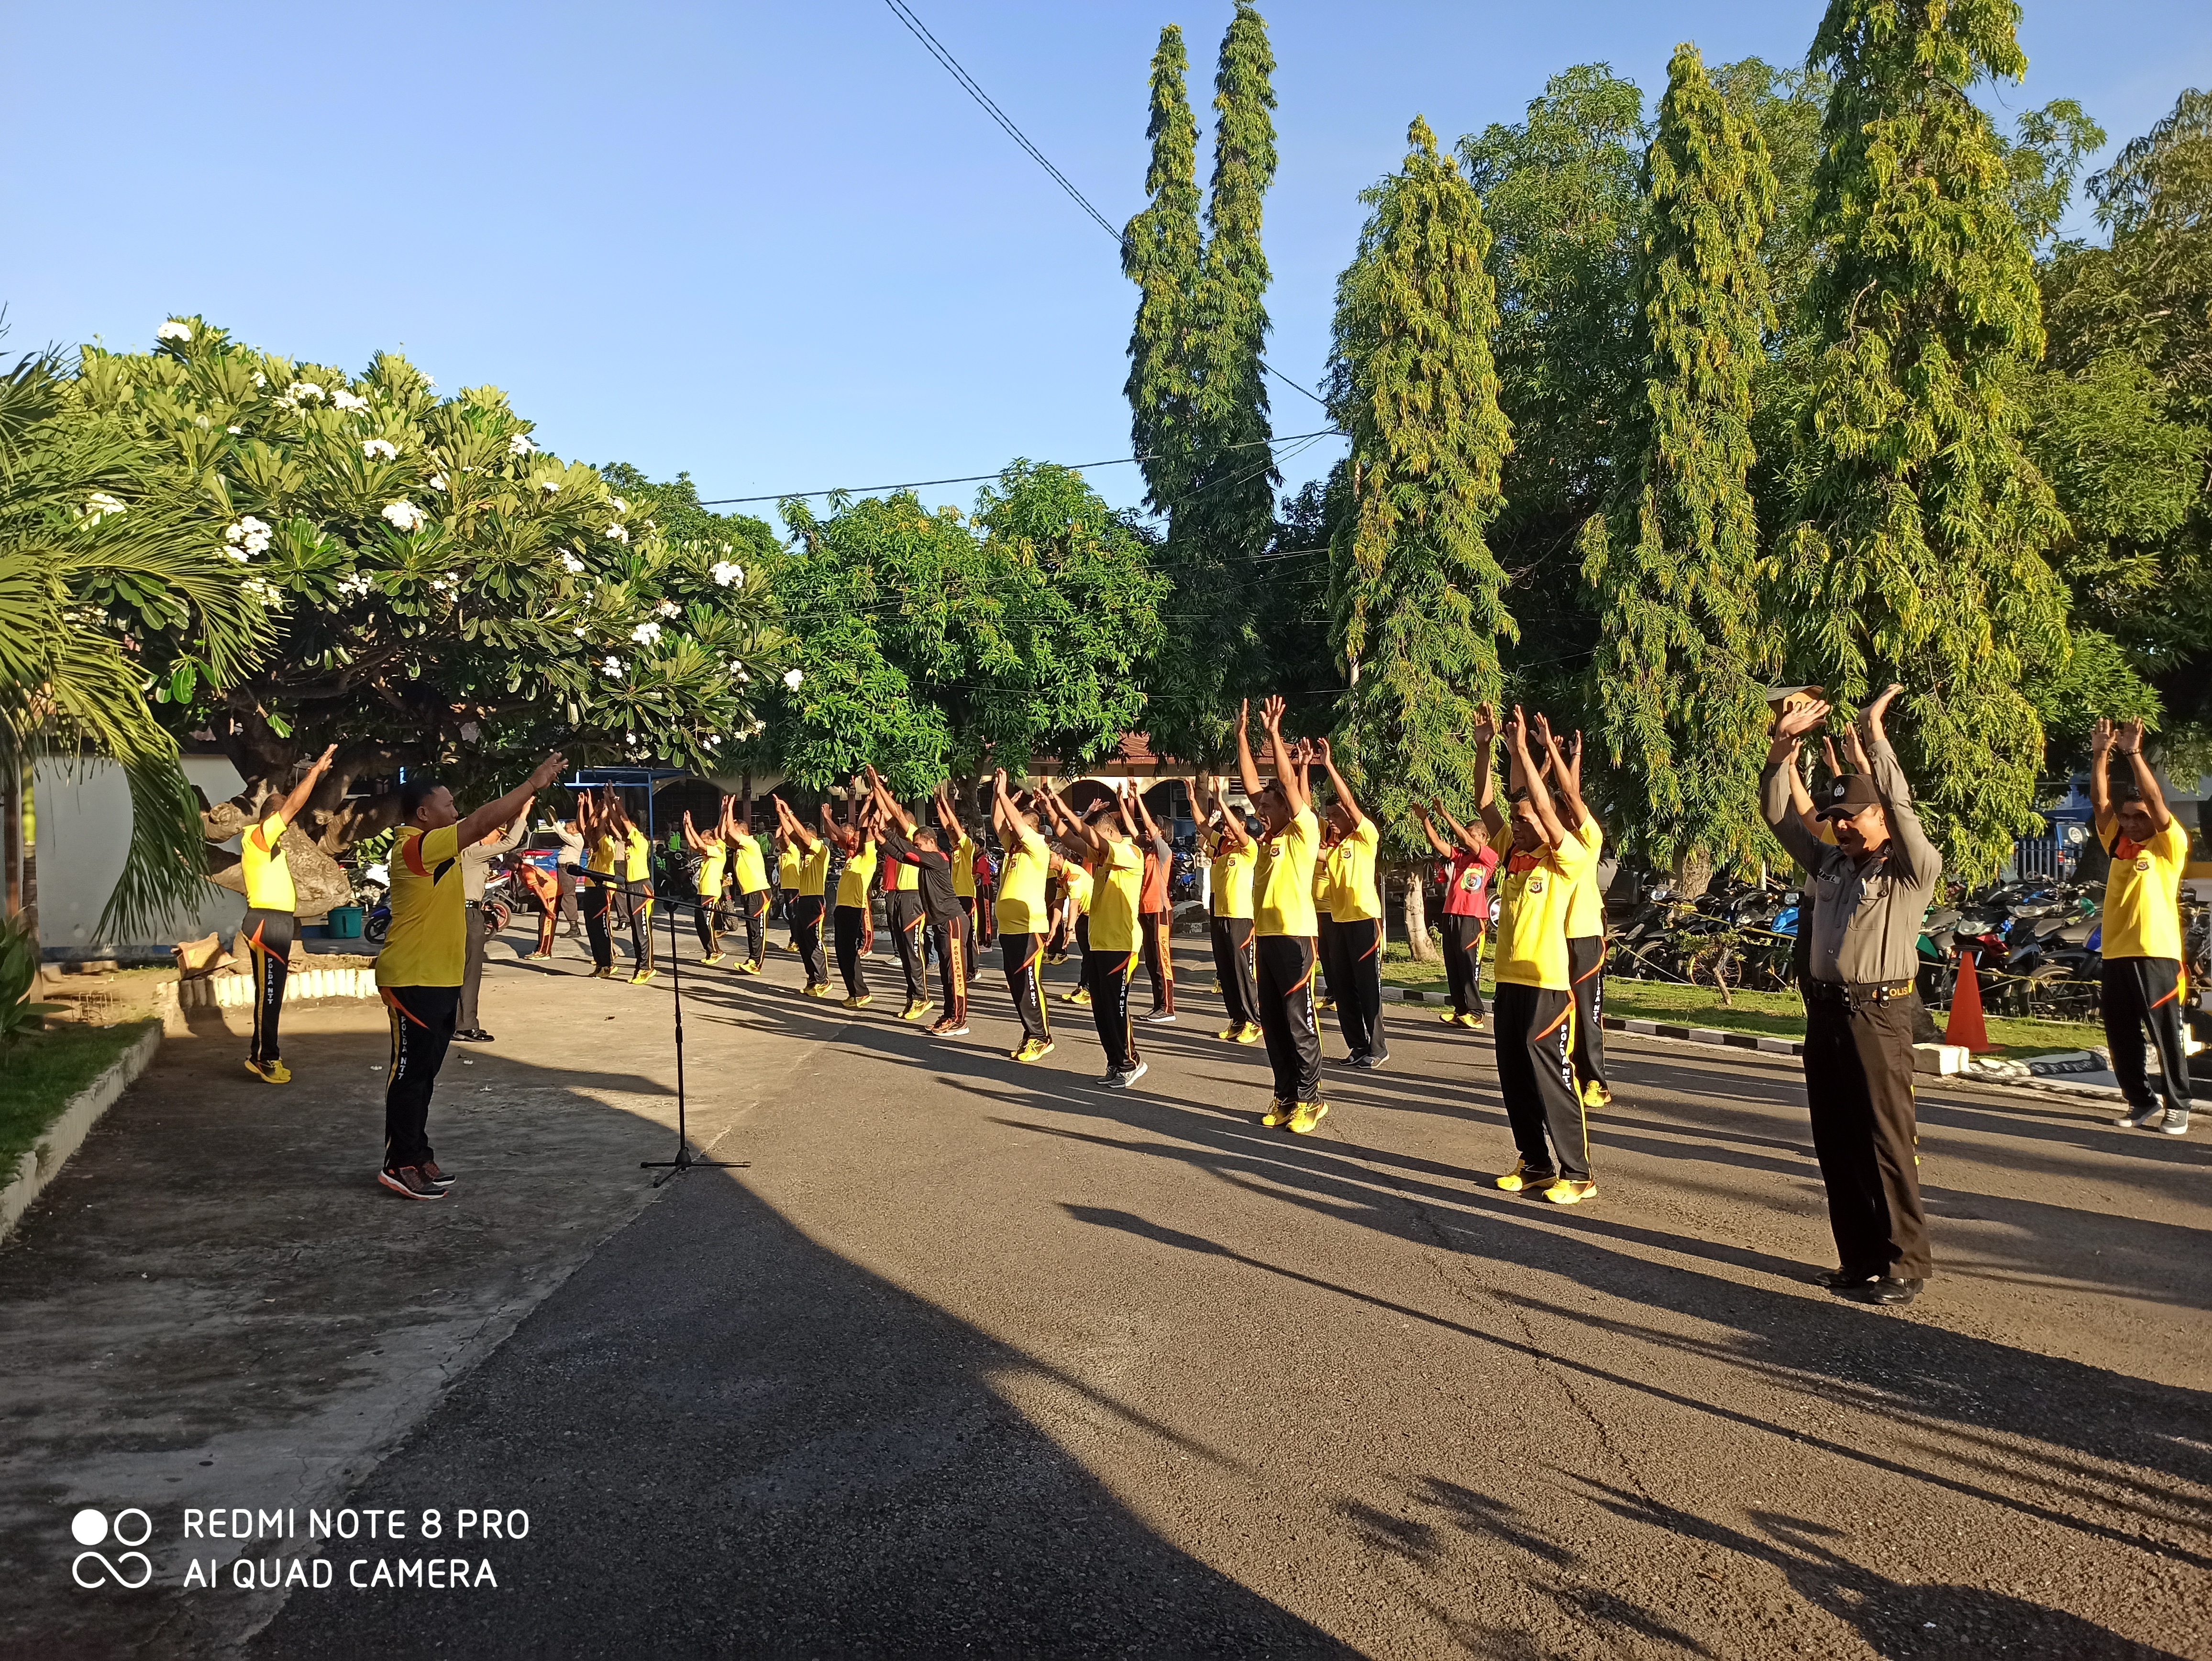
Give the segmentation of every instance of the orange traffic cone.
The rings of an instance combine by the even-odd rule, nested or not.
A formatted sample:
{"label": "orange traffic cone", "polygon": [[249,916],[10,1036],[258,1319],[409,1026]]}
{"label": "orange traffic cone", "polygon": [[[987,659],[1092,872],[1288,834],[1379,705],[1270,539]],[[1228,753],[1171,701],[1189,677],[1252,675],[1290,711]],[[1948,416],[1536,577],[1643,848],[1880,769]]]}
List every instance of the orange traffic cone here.
{"label": "orange traffic cone", "polygon": [[1963,1047],[1974,1053],[1986,1053],[1992,1048],[1986,1032],[1979,988],[1978,974],[1974,955],[1971,950],[1960,951],[1958,975],[1945,1034],[1946,1043]]}

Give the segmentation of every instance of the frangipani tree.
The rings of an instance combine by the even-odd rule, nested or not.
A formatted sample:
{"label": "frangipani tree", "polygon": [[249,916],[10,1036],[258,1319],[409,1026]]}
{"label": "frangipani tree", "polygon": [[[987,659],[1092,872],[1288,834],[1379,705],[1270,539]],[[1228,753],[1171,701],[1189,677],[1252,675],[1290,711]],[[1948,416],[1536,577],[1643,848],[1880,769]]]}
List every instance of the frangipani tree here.
{"label": "frangipani tree", "polygon": [[134,643],[148,689],[175,731],[213,736],[247,781],[233,808],[210,815],[209,836],[225,837],[307,757],[335,741],[340,757],[304,819],[326,855],[389,822],[384,799],[347,797],[353,782],[405,765],[437,770],[463,791],[489,787],[556,745],[582,762],[662,761],[708,770],[760,728],[756,700],[781,672],[783,649],[763,573],[735,558],[736,543],[672,538],[589,467],[547,453],[496,388],[474,387],[447,399],[405,358],[380,353],[361,376],[242,346],[198,316],[163,323],[152,353],[84,350],[75,391],[86,413],[152,450],[175,508],[232,565],[240,590],[266,611],[276,648],[243,673],[210,659],[185,617],[122,579],[99,594],[109,629]]}

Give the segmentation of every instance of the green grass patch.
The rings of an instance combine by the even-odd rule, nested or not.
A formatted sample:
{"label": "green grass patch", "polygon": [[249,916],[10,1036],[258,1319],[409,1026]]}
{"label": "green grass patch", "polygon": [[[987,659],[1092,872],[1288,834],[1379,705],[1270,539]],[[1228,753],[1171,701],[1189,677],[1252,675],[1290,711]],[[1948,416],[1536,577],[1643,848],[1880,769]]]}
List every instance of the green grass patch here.
{"label": "green grass patch", "polygon": [[[1717,993],[1709,987],[1607,977],[1605,982],[1606,1013],[1620,1017],[1802,1040],[1805,1028],[1803,1003],[1796,992],[1736,991],[1731,1007],[1723,1005]],[[1992,1016],[1985,1021],[1995,1055],[2011,1060],[2087,1049],[2103,1043],[2101,1025]],[[1382,971],[1384,983],[1443,995],[1448,986],[1439,964],[1413,964],[1402,942],[1391,944]],[[1487,961],[1482,987],[1486,999],[1495,995]],[[1944,1018],[1936,1014],[1939,1030]]]}
{"label": "green grass patch", "polygon": [[71,1024],[28,1036],[0,1054],[0,1177],[11,1177],[22,1153],[33,1149],[72,1098],[134,1045],[154,1022],[135,1021],[106,1027]]}

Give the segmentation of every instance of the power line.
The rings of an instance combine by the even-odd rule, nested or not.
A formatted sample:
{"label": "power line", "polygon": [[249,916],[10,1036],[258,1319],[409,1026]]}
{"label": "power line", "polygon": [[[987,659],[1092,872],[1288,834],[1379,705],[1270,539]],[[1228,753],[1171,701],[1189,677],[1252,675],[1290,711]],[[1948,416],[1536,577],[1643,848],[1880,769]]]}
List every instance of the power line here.
{"label": "power line", "polygon": [[[886,0],[886,3],[939,62],[1008,135],[1014,140],[1120,247],[1127,243],[1126,232],[1117,228],[1014,124],[923,24],[904,0]],[[1326,400],[1259,358],[1255,358],[1262,370],[1326,409]]]}
{"label": "power line", "polygon": [[[988,474],[859,487],[842,486],[805,491],[786,491],[734,498],[705,499],[696,504],[699,506],[733,505],[823,496],[842,492],[863,496],[879,492],[910,490],[959,483],[986,482],[1001,478],[1005,469]],[[1231,450],[1343,435],[1334,429],[1322,429],[1317,432],[1270,440],[1249,441],[1222,447]],[[1127,465],[1153,459],[1146,456],[1135,456],[1070,465],[1073,471],[1114,465]]]}

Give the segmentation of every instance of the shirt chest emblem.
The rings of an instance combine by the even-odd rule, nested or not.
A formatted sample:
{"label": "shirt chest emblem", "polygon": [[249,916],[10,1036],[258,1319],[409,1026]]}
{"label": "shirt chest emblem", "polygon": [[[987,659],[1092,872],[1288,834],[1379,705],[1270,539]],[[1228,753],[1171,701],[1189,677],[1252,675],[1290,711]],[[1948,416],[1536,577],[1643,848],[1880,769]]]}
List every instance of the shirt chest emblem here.
{"label": "shirt chest emblem", "polygon": [[2140,858],[2135,863],[2133,868],[2138,873],[2148,873],[2151,869],[2151,861],[2147,858]]}
{"label": "shirt chest emblem", "polygon": [[1540,875],[1532,875],[1527,879],[1526,891],[1529,895],[1539,895],[1545,891],[1546,885],[1545,879]]}

